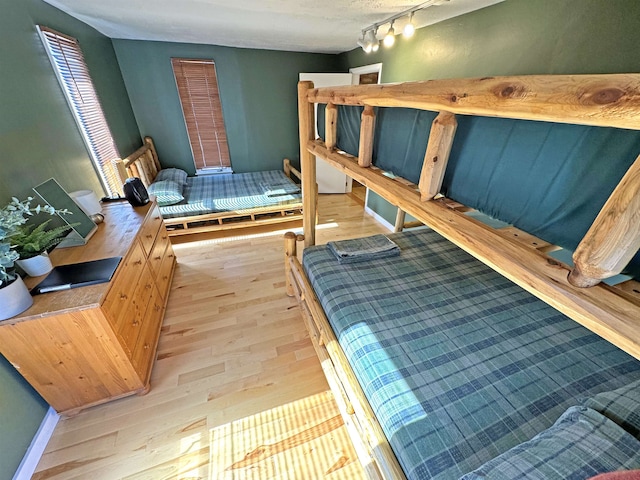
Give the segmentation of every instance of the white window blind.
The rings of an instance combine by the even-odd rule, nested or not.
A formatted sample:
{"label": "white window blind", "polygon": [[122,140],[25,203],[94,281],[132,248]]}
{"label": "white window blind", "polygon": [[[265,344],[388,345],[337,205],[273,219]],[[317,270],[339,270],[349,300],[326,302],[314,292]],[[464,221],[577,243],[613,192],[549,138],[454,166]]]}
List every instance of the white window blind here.
{"label": "white window blind", "polygon": [[229,152],[219,92],[215,67],[213,60],[201,60],[172,58],[172,64],[195,165],[198,171],[228,171],[231,167]]}
{"label": "white window blind", "polygon": [[109,196],[121,192],[121,186],[118,181],[112,164],[113,160],[119,158],[118,152],[98,98],[81,50],[77,40],[73,38],[43,26],[38,26],[39,30],[50,59],[84,139],[102,183]]}

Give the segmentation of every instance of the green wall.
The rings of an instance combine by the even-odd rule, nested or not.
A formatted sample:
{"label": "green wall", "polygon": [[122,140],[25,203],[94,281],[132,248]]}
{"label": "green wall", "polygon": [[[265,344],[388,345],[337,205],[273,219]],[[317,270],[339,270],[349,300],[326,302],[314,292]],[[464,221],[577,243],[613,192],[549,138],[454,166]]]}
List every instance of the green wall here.
{"label": "green wall", "polygon": [[[23,197],[32,194],[31,188],[53,176],[69,191],[86,188],[92,189],[102,195],[102,189],[80,135],[36,30],[36,24],[42,24],[78,38],[118,146],[123,153],[140,144],[139,134],[110,39],[103,36],[93,29],[39,0],[0,0],[0,34],[2,41],[0,60],[2,71],[0,80],[0,205],[4,205],[11,196]],[[0,357],[0,479],[11,479],[43,418],[48,406],[2,357]]]}
{"label": "green wall", "polygon": [[[507,0],[502,3],[418,30],[412,39],[397,36],[395,45],[389,49],[382,47],[376,54],[366,54],[359,48],[340,55],[343,70],[354,67],[382,62],[382,83],[446,78],[456,78],[504,75],[611,73],[640,72],[640,2],[635,0]],[[392,224],[395,218],[395,209],[379,205],[384,200],[374,195],[368,205]]]}
{"label": "green wall", "polygon": [[195,170],[171,66],[171,57],[213,59],[215,63],[233,170],[242,172],[282,168],[283,157],[299,159],[296,86],[299,72],[326,72],[337,71],[338,59],[336,55],[327,55],[233,48],[207,45],[119,40],[113,42],[131,102],[142,136],[150,135],[154,139],[161,163],[166,167],[179,167],[192,174]]}

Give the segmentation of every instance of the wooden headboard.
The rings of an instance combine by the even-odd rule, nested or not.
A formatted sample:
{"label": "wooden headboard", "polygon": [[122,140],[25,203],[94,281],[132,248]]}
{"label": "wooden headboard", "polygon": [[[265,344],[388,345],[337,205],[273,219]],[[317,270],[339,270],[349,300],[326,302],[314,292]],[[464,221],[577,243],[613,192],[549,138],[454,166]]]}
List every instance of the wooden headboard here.
{"label": "wooden headboard", "polygon": [[[314,89],[312,82],[299,82],[298,89],[305,245],[315,244],[316,198],[303,192],[312,192],[316,181],[315,156],[320,157],[421,221],[503,275],[554,307],[629,353],[640,359],[640,283],[632,281],[622,288],[609,287],[599,281],[621,272],[640,246],[640,156],[636,159],[608,200],[574,253],[572,268],[548,256],[540,249],[532,247],[537,242],[523,242],[526,232],[519,238],[487,226],[464,214],[447,199],[438,198],[456,130],[456,114],[509,118],[640,130],[640,74],[614,74],[610,75],[556,75],[443,80],[397,84],[336,87]],[[432,124],[418,186],[400,177],[390,178],[372,164],[375,124],[375,107],[403,107],[440,112]],[[364,106],[361,121],[358,157],[352,156],[336,149],[338,105]],[[314,139],[314,104],[326,104],[325,123],[325,139]]]}
{"label": "wooden headboard", "polygon": [[161,168],[152,138],[146,135],[143,146],[124,159],[118,159],[114,161],[114,166],[122,184],[127,178],[136,177],[140,178],[147,188],[154,180]]}

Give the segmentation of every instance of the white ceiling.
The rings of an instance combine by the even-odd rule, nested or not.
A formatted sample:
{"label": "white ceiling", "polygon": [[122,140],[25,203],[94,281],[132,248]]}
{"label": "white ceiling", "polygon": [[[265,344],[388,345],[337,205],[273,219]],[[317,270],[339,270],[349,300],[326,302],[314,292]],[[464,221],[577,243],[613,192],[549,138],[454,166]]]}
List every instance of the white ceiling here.
{"label": "white ceiling", "polygon": [[[91,26],[110,38],[209,44],[250,48],[311,52],[336,53],[352,50],[362,29],[418,5],[419,1],[412,2],[398,0],[148,0],[44,0],[50,4]],[[430,7],[417,13],[414,19],[418,27],[434,24],[505,0],[442,0],[442,4]],[[378,37],[382,38],[389,25],[381,27]],[[395,27],[397,33],[402,27],[403,21],[397,20]]]}

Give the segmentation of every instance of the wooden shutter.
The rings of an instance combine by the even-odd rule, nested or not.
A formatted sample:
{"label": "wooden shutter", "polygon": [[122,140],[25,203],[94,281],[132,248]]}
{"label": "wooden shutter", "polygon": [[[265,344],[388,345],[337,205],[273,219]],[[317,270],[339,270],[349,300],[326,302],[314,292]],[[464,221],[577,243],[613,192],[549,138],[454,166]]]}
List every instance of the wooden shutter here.
{"label": "wooden shutter", "polygon": [[76,39],[65,35],[45,27],[39,26],[43,41],[81,132],[103,185],[109,195],[114,195],[122,190],[111,161],[120,158],[93,84],[79,45]]}
{"label": "wooden shutter", "polygon": [[195,165],[197,170],[230,168],[231,166],[223,115],[219,94],[215,65],[212,60],[200,60],[172,58],[172,64]]}

